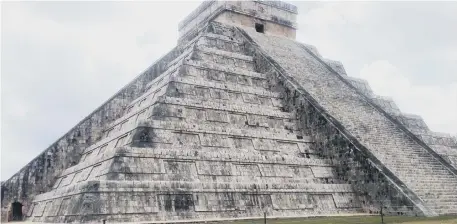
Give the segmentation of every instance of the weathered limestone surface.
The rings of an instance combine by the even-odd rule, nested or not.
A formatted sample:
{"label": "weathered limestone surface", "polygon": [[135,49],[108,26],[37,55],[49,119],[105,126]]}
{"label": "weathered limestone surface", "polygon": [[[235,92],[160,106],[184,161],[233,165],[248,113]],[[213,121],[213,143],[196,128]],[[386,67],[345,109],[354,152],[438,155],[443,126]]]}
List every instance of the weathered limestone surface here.
{"label": "weathered limestone surface", "polygon": [[[447,135],[431,132],[419,116],[403,114],[391,99],[375,95],[366,81],[347,76],[342,63],[322,58],[313,46],[294,42],[296,7],[282,2],[255,1],[249,2],[228,2],[206,1],[181,23],[179,45],[104,104],[2,186],[2,207],[17,199],[26,205],[26,215],[29,220],[43,222],[80,222],[151,221],[202,220],[261,217],[264,211],[275,217],[330,215],[361,212],[377,213],[382,203],[386,212],[402,215],[428,215],[457,213],[457,179],[452,162],[456,157],[456,140]],[[255,24],[263,24],[264,34],[254,31]]]}
{"label": "weathered limestone surface", "polygon": [[68,132],[40,154],[11,178],[2,183],[1,188],[2,216],[2,220],[5,220],[6,210],[9,204],[16,200],[21,202],[24,206],[23,210],[27,212],[32,206],[31,201],[36,194],[42,193],[50,190],[57,178],[63,170],[78,163],[84,149],[101,139],[103,130],[107,127],[107,125],[122,115],[127,104],[135,99],[145,91],[146,84],[159,75],[167,66],[170,61],[180,54],[182,46],[179,46],[168,53],[119,91],[105,103],[84,119]]}
{"label": "weathered limestone surface", "polygon": [[34,221],[57,222],[81,221],[88,222],[106,219],[113,221],[185,220],[245,217],[260,217],[266,209],[272,216],[330,215],[340,213],[360,212],[369,202],[362,206],[365,195],[358,195],[347,181],[338,178],[331,160],[319,157],[312,149],[312,140],[298,128],[296,114],[284,111],[284,106],[280,94],[270,89],[273,82],[264,74],[256,72],[253,59],[242,42],[233,35],[236,29],[215,24],[191,41],[181,55],[171,62],[167,70],[147,85],[149,89],[129,105],[122,116],[108,126],[102,139],[84,150],[83,156],[78,164],[63,171],[51,191],[35,197],[34,206],[28,217]]}
{"label": "weathered limestone surface", "polygon": [[276,35],[295,39],[296,33],[296,23],[297,7],[293,5],[279,1],[221,1],[211,0],[204,2],[181,22],[179,25],[179,42],[185,41],[198,34],[202,28],[206,26],[209,21],[216,21],[232,25],[254,27],[256,23],[261,24],[265,27],[264,33],[271,35]]}
{"label": "weathered limestone surface", "polygon": [[[345,130],[345,134],[349,136],[368,152],[376,157],[385,168],[398,178],[397,184],[403,184],[410,190],[413,195],[418,197],[428,209],[439,214],[457,212],[457,178],[455,168],[453,167],[420,139],[413,134],[408,133],[404,126],[408,125],[408,122],[400,123],[395,123],[395,118],[389,117],[385,108],[378,106],[358,92],[346,82],[344,77],[340,76],[323,61],[300,43],[284,38],[263,35],[250,29],[245,29],[246,35],[249,35],[277,66],[283,69],[283,73],[296,82],[300,90],[307,93],[309,98],[317,104]],[[423,128],[424,124],[416,119],[416,126]],[[412,200],[421,205],[420,201]]]}
{"label": "weathered limestone surface", "polygon": [[[457,168],[457,138],[445,133],[439,133],[430,131],[423,119],[418,115],[402,113],[391,98],[382,96],[374,95],[369,84],[365,80],[348,76],[345,71],[344,67],[340,62],[322,58],[325,63],[329,66],[336,72],[346,79],[363,94],[371,99],[375,104],[379,106],[398,121],[404,125],[405,127],[419,138],[455,168]],[[313,54],[320,58],[321,57],[315,48],[308,46],[306,46]]]}

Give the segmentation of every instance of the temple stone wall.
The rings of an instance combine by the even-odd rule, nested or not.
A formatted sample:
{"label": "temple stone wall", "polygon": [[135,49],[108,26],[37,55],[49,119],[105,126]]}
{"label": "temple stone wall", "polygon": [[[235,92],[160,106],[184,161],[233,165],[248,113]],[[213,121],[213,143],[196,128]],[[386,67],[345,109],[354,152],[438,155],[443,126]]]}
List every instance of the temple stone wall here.
{"label": "temple stone wall", "polygon": [[[321,107],[308,101],[309,95],[303,93],[301,88],[289,77],[283,75],[275,69],[272,69],[275,65],[265,57],[266,55],[252,47],[252,49],[255,53],[255,63],[257,68],[268,75],[268,80],[277,80],[269,85],[281,94],[281,98],[284,106],[284,110],[298,115],[298,123],[297,125],[300,130],[306,130],[305,134],[310,136],[313,142],[310,146],[304,153],[313,155],[317,158],[329,159],[335,167],[334,173],[339,180],[349,183],[354,191],[357,192],[357,199],[364,211],[370,214],[375,214],[380,213],[380,207],[383,206],[384,214],[401,215],[424,215],[424,208],[420,203],[420,199],[412,195],[405,194],[406,191],[390,181],[385,171],[379,168],[377,159],[372,155],[357,148],[337,127],[332,119],[325,115]],[[351,200],[343,197],[342,200]],[[420,204],[415,204],[416,200]]]}
{"label": "temple stone wall", "polygon": [[[295,89],[300,89],[302,93],[308,94],[308,98],[312,100],[339,125],[338,129],[344,132],[359,149],[365,149],[366,153],[371,154],[378,161],[377,166],[384,167],[387,175],[394,181],[396,186],[406,186],[407,188],[401,187],[400,191],[410,190],[409,197],[421,199],[413,201],[427,210],[441,214],[451,213],[457,210],[455,199],[457,179],[455,168],[422,140],[409,131],[408,127],[394,118],[387,110],[375,103],[355,88],[343,77],[338,74],[319,57],[313,54],[312,50],[301,44],[289,39],[265,35],[259,33],[252,29],[244,28],[246,38],[255,42],[258,46],[277,68],[282,69],[283,74],[295,80]],[[384,99],[383,105],[392,108],[392,102]],[[452,196],[452,199],[438,196],[443,194]],[[442,180],[437,183],[436,179]]]}
{"label": "temple stone wall", "polygon": [[2,220],[6,219],[5,215],[9,204],[16,200],[22,203],[26,212],[30,209],[32,200],[35,195],[51,190],[61,172],[67,168],[75,165],[80,161],[81,155],[85,148],[91,145],[101,139],[109,124],[121,116],[129,103],[143,93],[147,87],[146,85],[151,80],[158,76],[167,66],[181,51],[178,47],[165,55],[149,68],[118,92],[105,103],[84,119],[62,137],[46,149],[23,168],[9,179],[3,182],[1,186]]}
{"label": "temple stone wall", "polygon": [[314,47],[306,46],[306,48],[312,52],[315,56],[320,58],[336,72],[348,81],[358,90],[363,94],[372,100],[372,102],[378,106],[407,128],[410,132],[414,134],[451,165],[455,168],[457,168],[457,142],[455,138],[448,134],[435,132],[429,129],[422,117],[414,114],[408,114],[400,111],[400,110],[392,98],[383,96],[375,95],[372,91],[367,81],[362,79],[351,77],[346,74],[344,67],[340,62],[322,58]]}
{"label": "temple stone wall", "polygon": [[[391,99],[375,95],[365,80],[348,77],[341,63],[322,58],[313,46],[300,44],[292,40],[295,36],[296,6],[276,1],[205,1],[179,25],[180,35],[179,45],[124,88],[9,180],[2,184],[2,207],[16,199],[25,204],[25,213],[29,220],[41,222],[100,222],[104,219],[109,222],[130,221],[193,221],[260,217],[266,212],[275,217],[297,217],[361,212],[378,213],[382,205],[387,212],[398,215],[429,215],[457,213],[457,174],[451,160],[445,160],[438,155],[449,154],[457,144],[456,139],[444,134],[431,132],[420,117],[402,113]],[[263,32],[253,27],[263,23]]]}
{"label": "temple stone wall", "polygon": [[263,216],[264,210],[271,216],[285,217],[292,216],[330,215],[342,212],[349,213],[360,212],[362,208],[360,197],[345,180],[337,178],[331,160],[320,157],[311,149],[312,142],[304,131],[298,129],[296,114],[285,111],[281,95],[271,89],[269,77],[257,71],[253,58],[243,42],[235,34],[235,29],[214,25],[201,35],[175,59],[163,73],[146,85],[148,89],[140,96],[129,104],[123,115],[109,125],[102,139],[86,148],[78,164],[63,171],[58,178],[51,190],[35,197],[33,207],[27,215],[32,221],[61,222],[98,222],[102,219],[113,221],[141,221],[206,220]]}
{"label": "temple stone wall", "polygon": [[264,33],[270,35],[281,36],[286,37],[291,39],[295,39],[296,35],[296,30],[293,28],[275,23],[268,20],[264,20],[230,11],[225,11],[218,16],[213,20],[215,21],[227,24],[239,25],[249,27],[255,27],[255,24],[262,24],[264,27]]}
{"label": "temple stone wall", "polygon": [[240,25],[254,27],[255,23],[259,23],[264,24],[265,29],[265,33],[291,38],[295,39],[296,22],[297,10],[296,6],[286,3],[278,1],[277,2],[271,1],[205,1],[179,24],[179,42],[183,42],[187,36],[200,32],[201,28],[206,26],[209,21],[212,20],[234,25]]}

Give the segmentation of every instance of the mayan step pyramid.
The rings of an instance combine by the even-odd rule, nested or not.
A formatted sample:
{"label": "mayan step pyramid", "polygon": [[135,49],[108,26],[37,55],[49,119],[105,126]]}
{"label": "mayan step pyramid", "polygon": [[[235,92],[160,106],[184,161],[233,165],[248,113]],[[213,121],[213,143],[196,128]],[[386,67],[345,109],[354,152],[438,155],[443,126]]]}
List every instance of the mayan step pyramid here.
{"label": "mayan step pyramid", "polygon": [[449,135],[432,132],[419,116],[402,114],[391,99],[374,95],[365,81],[349,77],[340,63],[322,58],[315,48],[295,41],[297,8],[293,5],[281,2],[259,1],[227,2],[205,1],[179,25],[180,36],[178,46],[159,60],[2,185],[2,211],[12,203],[21,204],[27,220],[42,222],[94,222],[145,221],[210,220],[261,217],[265,212],[272,217],[294,217],[365,213],[378,213],[381,205],[385,212],[401,215],[421,215],[430,216],[457,213],[457,140]]}

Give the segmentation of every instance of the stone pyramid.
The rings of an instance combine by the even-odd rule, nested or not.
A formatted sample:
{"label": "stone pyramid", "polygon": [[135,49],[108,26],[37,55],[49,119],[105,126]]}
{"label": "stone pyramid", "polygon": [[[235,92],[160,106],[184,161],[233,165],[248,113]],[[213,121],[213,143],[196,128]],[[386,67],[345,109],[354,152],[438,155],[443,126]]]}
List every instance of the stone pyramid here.
{"label": "stone pyramid", "polygon": [[364,213],[377,213],[382,205],[386,212],[401,215],[424,215],[428,216],[457,213],[457,140],[451,136],[430,131],[419,116],[402,114],[391,99],[374,95],[365,81],[348,77],[340,63],[322,58],[314,47],[294,41],[297,9],[293,5],[276,1],[245,1],[241,2],[205,1],[181,23],[178,45],[10,179],[2,184],[2,208],[14,201],[21,201],[28,220],[44,222],[98,222],[102,220],[135,222],[211,220],[262,217],[265,211],[270,217],[293,217]]}

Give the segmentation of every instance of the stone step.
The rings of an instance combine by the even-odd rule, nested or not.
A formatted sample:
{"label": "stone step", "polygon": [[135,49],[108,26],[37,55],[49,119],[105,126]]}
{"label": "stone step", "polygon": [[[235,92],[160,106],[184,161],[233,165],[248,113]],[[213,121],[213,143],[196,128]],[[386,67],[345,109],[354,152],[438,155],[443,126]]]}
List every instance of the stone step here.
{"label": "stone step", "polygon": [[423,161],[428,162],[428,161],[440,164],[438,163],[440,162],[430,155],[429,156],[425,156],[415,153],[416,152],[412,150],[408,150],[406,153],[400,154],[396,154],[395,152],[391,152],[385,151],[381,154],[379,154],[380,159],[381,158],[388,159],[396,159],[400,161],[405,160],[403,161],[410,162],[415,162],[419,160],[423,162]]}
{"label": "stone step", "polygon": [[[284,119],[284,124],[290,127],[286,130],[282,129],[281,132],[298,138],[296,134],[293,130],[295,129],[293,123],[287,123],[292,121],[295,119],[293,114],[285,112],[281,112],[278,108],[258,105],[254,104],[247,106],[243,104],[239,103],[237,105],[229,104],[226,101],[214,99],[202,100],[186,98],[179,98],[163,96],[154,96],[153,99],[146,100],[150,106],[147,106],[135,115],[131,115],[123,117],[125,120],[118,119],[111,128],[107,130],[105,137],[95,144],[90,146],[86,150],[90,151],[94,147],[98,147],[97,145],[106,143],[113,140],[119,136],[136,127],[137,122],[142,119],[138,119],[139,115],[143,119],[152,116],[153,109],[153,105],[164,104],[178,105],[196,109],[212,110],[216,110],[215,113],[233,113],[233,117],[241,113],[247,123],[248,126],[263,126],[264,128],[269,127],[269,121],[265,120],[267,117],[271,118]],[[257,116],[265,116],[263,118]]]}
{"label": "stone step", "polygon": [[204,45],[196,45],[193,49],[194,51],[212,55],[216,55],[220,56],[225,57],[228,59],[237,59],[252,63],[253,61],[253,57],[242,53],[237,53],[224,50],[222,50],[212,47]]}
{"label": "stone step", "polygon": [[457,214],[457,206],[443,205],[445,206],[435,205],[437,206],[429,205],[425,205],[430,209],[431,209],[437,213],[440,214]]}
{"label": "stone step", "polygon": [[[416,170],[422,170],[426,171],[428,170],[432,170],[432,168],[441,168],[445,169],[446,168],[441,165],[435,165],[424,163],[422,163],[423,167],[416,167]],[[401,162],[395,163],[395,161],[391,161],[393,162],[387,163],[395,167],[400,169],[405,168],[415,167],[416,164],[402,163]],[[424,167],[425,166],[427,167]]]}
{"label": "stone step", "polygon": [[[169,68],[164,72],[152,81],[146,85],[146,91],[140,96],[134,100],[128,105],[126,106],[125,111],[122,117],[117,120],[125,120],[122,118],[129,117],[137,112],[146,108],[148,104],[140,103],[140,101],[142,101],[149,96],[151,100],[151,95],[154,95],[158,90],[167,85],[170,81],[170,77],[177,75],[179,75],[178,70],[178,69],[180,65],[176,64],[176,66],[173,66]],[[109,127],[113,125],[108,125],[108,127]]]}
{"label": "stone step", "polygon": [[450,210],[457,211],[457,207],[454,202],[454,204],[450,205],[452,204],[435,205],[433,205],[427,204],[427,207],[432,209],[435,210],[439,210],[437,211],[444,210]]}
{"label": "stone step", "polygon": [[451,187],[447,188],[445,187],[448,186],[452,186],[457,184],[456,182],[445,181],[435,180],[438,182],[442,182],[437,184],[436,184],[432,182],[428,182],[412,183],[410,182],[409,184],[406,182],[408,186],[418,189],[423,188],[431,188],[429,187],[437,188],[441,186],[441,184],[444,188],[442,189],[456,189]]}
{"label": "stone step", "polygon": [[[441,185],[443,188],[444,189],[448,189],[445,187],[450,186],[455,186],[456,182],[446,181],[440,181],[438,180],[436,181],[440,183],[426,182],[418,182],[420,183],[414,182],[409,182],[408,186],[413,187],[419,189],[424,187],[428,188],[429,187],[434,187],[439,188]],[[456,189],[451,187],[450,187],[449,189]]]}
{"label": "stone step", "polygon": [[452,207],[457,208],[457,201],[455,200],[453,201],[426,201],[427,206],[437,206],[435,207],[442,206],[448,206]]}
{"label": "stone step", "polygon": [[[170,82],[178,83],[178,85],[174,85],[178,88],[178,93],[181,93],[189,95],[201,96],[205,96],[201,89],[207,90],[211,89],[225,92],[223,98],[227,100],[231,100],[228,95],[230,93],[236,93],[245,94],[256,95],[260,97],[266,97],[280,99],[280,93],[273,92],[261,87],[245,85],[240,85],[229,83],[223,83],[205,79],[197,76],[185,76],[183,77],[172,77]],[[207,91],[207,97],[218,98],[222,98],[222,96],[210,95],[210,91]]]}
{"label": "stone step", "polygon": [[[274,164],[288,166],[296,168],[328,167],[330,172],[333,168],[327,159],[313,159],[301,157],[286,153],[282,153],[272,154],[266,158],[265,157],[264,151],[258,150],[252,148],[238,148],[212,147],[204,147],[190,144],[184,145],[174,144],[176,145],[171,144],[167,145],[164,144],[153,150],[150,148],[143,148],[132,146],[130,150],[122,150],[122,156],[131,157],[129,156],[135,157],[142,156],[147,157],[164,159],[164,160],[176,158],[177,157],[184,160],[220,161],[225,161],[237,164],[254,165],[258,163],[265,164]],[[240,152],[241,153],[234,153],[234,149]]]}
{"label": "stone step", "polygon": [[433,164],[439,165],[440,163],[436,160],[432,158],[416,159],[418,158],[411,159],[413,158],[399,158],[397,157],[396,161],[400,163],[418,164],[426,164],[435,165]]}
{"label": "stone step", "polygon": [[457,184],[457,182],[453,181],[443,180],[436,180],[436,182],[433,182],[433,180],[428,180],[430,181],[413,182],[415,183],[410,182],[410,186],[423,187],[438,187],[442,185],[444,186],[451,185],[451,186]]}
{"label": "stone step", "polygon": [[412,177],[428,176],[431,175],[435,176],[440,179],[441,178],[449,178],[454,179],[452,174],[448,171],[443,169],[444,170],[436,170],[425,172],[419,172],[415,173],[410,171],[411,170],[401,169],[403,170],[396,169],[396,171],[398,171],[400,175]]}
{"label": "stone step", "polygon": [[210,62],[206,62],[202,63],[194,60],[190,60],[185,62],[181,71],[181,72],[185,74],[179,74],[179,76],[194,76],[205,80],[219,83],[224,84],[230,84],[244,86],[250,86],[263,88],[267,90],[270,89],[268,85],[268,81],[265,75],[260,73],[256,73],[245,70],[232,71],[224,69],[219,65]]}
{"label": "stone step", "polygon": [[448,183],[457,183],[457,180],[454,179],[452,175],[441,175],[437,174],[433,175],[433,178],[429,179],[424,177],[431,177],[428,175],[421,175],[419,174],[415,176],[407,176],[412,178],[414,178],[412,177],[419,178],[421,179],[413,181],[419,184],[422,183],[434,183],[439,185],[440,184],[443,182]]}
{"label": "stone step", "polygon": [[418,195],[429,196],[434,196],[439,197],[444,196],[453,198],[453,197],[457,196],[457,192],[440,188],[436,188],[432,189],[416,189]]}
{"label": "stone step", "polygon": [[429,203],[448,203],[446,202],[455,203],[453,204],[457,203],[457,196],[455,197],[454,197],[450,196],[452,197],[436,198],[431,198],[423,199],[424,202]]}
{"label": "stone step", "polygon": [[405,178],[410,179],[414,181],[418,178],[424,179],[426,180],[419,180],[422,181],[431,181],[433,177],[434,179],[435,177],[439,180],[441,179],[445,180],[449,180],[449,181],[453,179],[452,175],[443,171],[444,172],[437,172],[439,171],[434,172],[414,173],[415,172],[404,171],[400,171],[392,169],[390,170],[392,170],[397,173],[398,173],[398,175]]}
{"label": "stone step", "polygon": [[[350,193],[353,192],[350,184],[325,184],[303,183],[273,183],[266,181],[254,181],[246,183],[241,182],[237,183],[227,182],[209,182],[187,181],[178,181],[174,180],[164,181],[141,181],[143,182],[124,180],[120,180],[116,181],[112,180],[97,180],[100,191],[109,190],[113,192],[125,192],[126,189],[132,190],[133,188],[138,189],[143,192],[153,191],[158,192],[165,192],[170,189],[177,188],[193,193],[206,192],[247,192],[251,191],[255,192],[259,190],[269,193],[278,192],[297,192],[297,188],[301,192],[325,193],[346,192]],[[36,201],[42,200],[47,197],[36,197]],[[69,185],[68,190],[81,190],[79,189],[72,189]],[[81,181],[78,185],[85,185]],[[89,189],[80,189],[84,191]]]}
{"label": "stone step", "polygon": [[[284,150],[279,147],[273,146],[270,149],[269,154],[265,154],[264,148],[256,149],[257,145],[250,146],[247,144],[243,145],[235,142],[229,147],[216,147],[197,144],[189,138],[187,138],[188,142],[184,145],[178,141],[169,141],[165,143],[155,143],[150,147],[138,147],[134,144],[133,146],[126,146],[119,151],[114,149],[106,150],[105,152],[96,154],[92,153],[82,162],[65,170],[60,176],[64,176],[89,167],[89,168],[100,162],[113,158],[114,156],[129,157],[154,158],[164,160],[176,159],[192,161],[197,160],[201,161],[230,162],[234,164],[276,164],[293,168],[296,171],[304,173],[304,178],[308,178],[316,173],[316,177],[324,183],[339,183],[339,180],[333,179],[332,170],[333,168],[327,159],[314,159],[299,157],[291,150]],[[165,134],[174,135],[172,131],[158,131],[159,137]],[[254,139],[245,138],[242,140],[252,140],[254,143]],[[302,149],[301,143],[298,143],[299,149]],[[323,170],[325,175],[319,175]],[[321,178],[321,177],[327,178],[328,182]],[[230,140],[241,140],[232,138]],[[314,169],[315,166],[322,167]],[[196,131],[195,135],[200,135]],[[190,131],[185,134],[191,134]],[[177,137],[182,139],[182,136]],[[240,143],[247,143],[245,141]]]}
{"label": "stone step", "polygon": [[[279,147],[271,141],[270,140],[280,143],[284,143],[284,147],[290,147],[290,149],[299,147],[299,143],[312,143],[310,136],[302,136],[299,140],[295,134],[285,133],[280,130],[274,133],[273,129],[264,132],[262,131],[247,129],[229,128],[220,126],[201,124],[182,122],[154,120],[141,121],[138,127],[152,128],[155,130],[170,130],[176,133],[181,132],[189,133],[204,134],[208,135],[208,141],[219,143],[214,140],[210,140],[211,136],[223,136],[220,138],[221,144],[226,144],[222,141],[227,138],[255,138],[260,140],[258,144],[264,147]],[[171,137],[164,135],[160,137],[160,138],[164,138],[164,143]],[[159,139],[158,135],[155,138]]]}
{"label": "stone step", "polygon": [[450,193],[446,195],[447,194],[437,195],[431,195],[424,193],[422,193],[418,192],[417,195],[424,201],[435,200],[440,201],[444,199],[447,199],[451,201],[457,202],[457,199],[454,197],[457,195]]}
{"label": "stone step", "polygon": [[234,29],[230,29],[226,27],[220,25],[216,23],[212,23],[211,28],[208,32],[228,37],[230,38],[230,37],[234,38],[237,37],[237,34]]}
{"label": "stone step", "polygon": [[[426,158],[417,158],[415,155],[411,154],[410,155],[406,155],[403,157],[398,157],[398,154],[395,161],[408,163],[413,164],[421,164],[425,163],[433,165],[441,165],[441,163],[439,161],[432,157]],[[391,157],[389,156],[390,157],[385,157],[387,158]]]}
{"label": "stone step", "polygon": [[207,100],[187,98],[180,98],[164,96],[159,99],[156,103],[162,103],[186,106],[200,108],[204,108],[216,110],[244,113],[275,117],[296,120],[295,115],[292,113],[280,111],[277,107],[272,107],[264,106],[253,104],[247,107],[244,105],[239,105],[227,104],[226,101],[217,99]]}
{"label": "stone step", "polygon": [[444,170],[438,170],[430,172],[425,172],[417,173],[419,172],[414,173],[413,171],[409,170],[404,170],[406,169],[400,170],[393,168],[391,168],[392,171],[396,173],[400,176],[408,178],[410,177],[413,178],[422,177],[426,177],[430,178],[431,176],[435,176],[435,175],[439,178],[453,178],[452,175]]}
{"label": "stone step", "polygon": [[[440,191],[436,189],[412,189],[416,194],[421,196],[421,198],[428,199],[440,199],[445,198],[456,199],[454,198],[457,194],[457,192],[455,192],[443,190]],[[432,191],[435,193],[428,193]]]}
{"label": "stone step", "polygon": [[406,148],[410,150],[406,151],[401,151],[399,152],[393,151],[390,153],[386,153],[386,155],[393,154],[391,155],[396,155],[396,154],[400,155],[404,155],[406,156],[411,154],[421,158],[429,158],[430,154],[429,152],[421,149],[411,148]]}
{"label": "stone step", "polygon": [[266,79],[267,78],[265,74],[260,73],[253,71],[252,71],[237,67],[229,67],[216,63],[209,61],[188,60],[184,61],[184,65],[187,65],[200,68],[214,70],[226,73],[234,74],[240,76],[248,76],[254,78]]}
{"label": "stone step", "polygon": [[[228,84],[247,86],[253,86],[263,88],[269,88],[265,85],[266,77],[263,73],[258,73],[239,68],[232,68],[230,69],[224,66],[211,62],[187,60],[180,64],[168,70],[146,85],[148,90],[156,88],[155,89],[171,77],[183,77],[192,76],[203,80]],[[142,98],[139,97],[130,104],[134,104]]]}
{"label": "stone step", "polygon": [[[445,174],[445,167],[440,164],[435,164],[436,159],[431,155],[426,155],[426,150],[417,142],[408,137],[403,130],[396,125],[369,104],[360,99],[358,94],[354,92],[347,93],[341,89],[348,89],[346,83],[341,82],[339,77],[337,77],[307,51],[295,49],[303,46],[292,41],[278,40],[260,35],[253,32],[252,37],[261,48],[269,54],[282,68],[287,75],[292,76],[310,96],[314,98],[330,115],[334,115],[341,125],[362,144],[367,146],[368,150],[374,153],[388,169],[403,182],[419,180],[423,178],[433,178],[434,173],[441,173]],[[452,185],[452,183],[444,183],[446,187]],[[317,70],[322,71],[318,74],[312,73]],[[423,168],[432,170],[430,172],[423,170]],[[456,179],[453,175],[449,179]],[[293,62],[289,61],[294,58]]]}
{"label": "stone step", "polygon": [[442,209],[444,210],[439,210],[435,211],[437,214],[442,215],[457,215],[457,211],[455,210],[450,210]]}
{"label": "stone step", "polygon": [[[453,196],[457,195],[457,192],[449,188],[445,189],[435,188],[432,187],[428,188],[420,188],[410,187],[410,189],[414,191],[417,195],[421,195],[424,198],[443,198],[443,195],[447,197],[450,196],[452,197]],[[434,193],[429,193],[429,192],[433,192]]]}
{"label": "stone step", "polygon": [[232,52],[241,54],[245,54],[245,50],[244,45],[242,42],[238,41],[233,38],[213,33],[205,33],[201,37],[196,44],[200,46],[205,46],[211,48],[215,48],[220,50]]}
{"label": "stone step", "polygon": [[270,132],[278,134],[294,134],[298,140],[304,137],[293,122],[289,122],[288,119],[282,118],[278,118],[267,116],[262,116],[255,114],[245,114],[231,113],[227,111],[221,111],[196,107],[189,108],[181,105],[163,104],[156,104],[149,119],[173,122],[184,122],[191,123],[191,122],[208,125],[214,125],[228,129],[233,128],[242,128],[247,130],[251,130],[259,132]]}
{"label": "stone step", "polygon": [[[381,157],[385,157],[388,158],[398,156],[395,158],[401,159],[408,160],[413,162],[418,160],[423,161],[427,161],[431,159],[432,159],[437,162],[440,162],[438,161],[429,155],[429,156],[417,153],[414,152],[416,151],[409,151],[406,153],[399,153],[397,154],[393,152],[392,153],[388,153],[388,152],[382,155]],[[403,157],[398,157],[399,155]]]}
{"label": "stone step", "polygon": [[[175,71],[174,73],[162,76],[155,82],[155,86],[133,102],[128,108],[124,116],[115,121],[107,127],[107,130],[115,126],[119,123],[131,117],[136,115],[136,113],[146,108],[150,105],[154,103],[157,96],[153,95],[157,90],[171,82],[175,83],[174,87],[179,87],[180,92],[192,95],[198,95],[194,98],[201,98],[206,97],[206,100],[211,100],[211,98],[219,96],[225,99],[233,99],[237,102],[232,102],[241,105],[246,103],[265,104],[262,106],[269,106],[269,107],[280,104],[276,98],[279,95],[271,92],[261,87],[246,86],[231,84],[224,84],[212,81],[210,81],[197,77],[177,77],[178,75],[185,75]],[[195,85],[208,93],[199,95],[194,91],[196,90]],[[229,94],[233,94],[235,93],[241,97],[241,100],[236,97],[229,97]],[[141,106],[133,107],[138,104]]]}
{"label": "stone step", "polygon": [[413,169],[416,167],[412,165],[402,164],[388,163],[389,166],[399,171],[412,172],[416,170],[418,171],[416,172],[422,172],[426,173],[428,172],[432,173],[439,172],[451,174],[450,171],[447,170],[446,167],[442,166],[429,166],[428,169]]}
{"label": "stone step", "polygon": [[423,182],[433,182],[432,177],[435,178],[437,179],[435,180],[444,180],[451,181],[455,182],[452,177],[451,175],[443,173],[436,172],[434,173],[423,173],[415,175],[412,173],[399,172],[399,176],[407,178],[407,179],[412,178],[413,182],[414,180],[414,178],[418,178],[427,179],[425,180],[420,180]]}
{"label": "stone step", "polygon": [[206,32],[208,33],[204,33],[202,36],[210,38],[218,39],[235,44],[243,44],[244,42],[242,38],[238,38],[233,36],[227,35],[218,34],[213,32]]}
{"label": "stone step", "polygon": [[[204,172],[188,175],[182,178],[184,180],[193,180],[203,182],[230,182],[234,184],[243,183],[252,183],[252,181],[261,180],[268,181],[271,183],[294,184],[330,184],[330,182],[327,183],[322,181],[318,178],[309,179],[301,178],[295,178],[292,174],[293,170],[287,171],[283,173],[264,174],[267,175],[278,175],[276,176],[262,176],[261,171],[256,174],[259,176],[240,176],[233,173],[226,173],[222,175],[219,173],[212,173]],[[123,170],[114,170],[112,167],[110,172],[105,172],[108,174],[119,174],[124,175],[126,179],[130,180],[141,181],[141,182],[150,180],[160,182],[165,182],[171,179],[176,179],[177,175],[175,174],[168,174],[148,173],[148,169],[135,168],[134,164],[133,163],[132,167],[126,166],[123,167],[128,169],[128,173]],[[198,164],[201,161],[194,161]],[[217,164],[218,162],[214,162]]]}
{"label": "stone step", "polygon": [[439,179],[443,178],[446,179],[453,179],[452,175],[448,172],[444,171],[439,171],[439,170],[432,172],[415,173],[403,170],[401,171],[396,170],[400,176],[409,178],[426,177],[436,176]]}
{"label": "stone step", "polygon": [[181,50],[182,53],[177,57],[173,60],[168,63],[165,67],[168,69],[173,69],[180,65],[186,59],[191,57],[191,55],[195,48],[195,44],[188,44],[187,47]]}
{"label": "stone step", "polygon": [[205,46],[197,46],[192,53],[191,59],[196,60],[208,61],[230,67],[234,66],[240,68],[251,71],[255,71],[252,57],[241,54],[225,51],[220,50],[213,48],[209,48]]}

